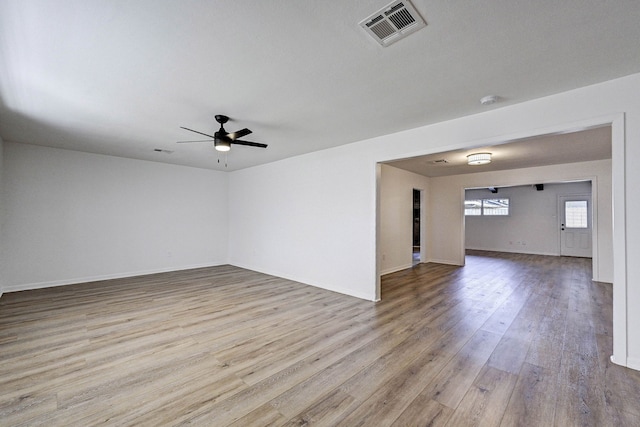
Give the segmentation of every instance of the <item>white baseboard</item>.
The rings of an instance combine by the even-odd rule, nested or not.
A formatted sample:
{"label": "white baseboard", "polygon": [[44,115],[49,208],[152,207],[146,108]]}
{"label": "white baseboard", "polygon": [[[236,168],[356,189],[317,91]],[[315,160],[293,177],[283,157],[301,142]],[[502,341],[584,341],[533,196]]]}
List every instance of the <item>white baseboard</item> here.
{"label": "white baseboard", "polygon": [[626,366],[626,361],[623,361],[618,358],[614,355],[611,355],[609,359],[610,359],[611,362],[617,365],[624,366]]}
{"label": "white baseboard", "polygon": [[198,268],[212,267],[227,264],[223,262],[221,263],[215,263],[197,264],[186,266],[157,269],[123,273],[118,273],[60,280],[32,283],[13,285],[6,286],[3,290],[5,292],[13,292],[61,286],[107,280],[124,278],[176,271],[188,270]]}
{"label": "white baseboard", "polygon": [[430,263],[433,263],[449,265],[458,266],[463,266],[458,262],[456,262],[451,260],[431,259],[427,261]]}
{"label": "white baseboard", "polygon": [[314,281],[304,277],[296,277],[277,271],[271,271],[254,266],[249,266],[242,263],[237,263],[231,262],[230,264],[236,267],[284,279],[289,280],[310,286],[330,291],[365,300],[374,302],[378,300],[375,295],[368,292],[362,292],[337,286],[330,284],[320,284]]}
{"label": "white baseboard", "polygon": [[384,275],[385,275],[397,272],[403,270],[411,268],[414,265],[412,264],[409,264],[405,265],[396,267],[392,267],[384,270],[379,274]]}
{"label": "white baseboard", "polygon": [[491,252],[499,252],[521,254],[535,255],[550,256],[560,256],[560,254],[556,253],[540,251],[533,251],[522,249],[517,250],[506,248],[489,248],[469,247],[464,248],[467,250],[488,251]]}
{"label": "white baseboard", "polygon": [[299,282],[309,286],[313,286],[318,288],[327,290],[349,296],[365,300],[375,302],[380,300],[368,293],[356,292],[352,290],[334,286],[319,286],[311,283]]}
{"label": "white baseboard", "polygon": [[[18,285],[8,286],[3,289],[4,292],[13,292],[76,284],[86,283],[99,281],[141,276],[152,274],[162,273],[200,268],[212,267],[229,264],[228,262],[198,264],[185,266],[125,273],[120,273],[62,280],[23,284]],[[303,280],[280,275],[275,276],[294,281],[307,285],[316,287],[370,301],[376,301],[375,295],[372,296],[368,293],[355,292],[352,290],[334,286],[322,286],[312,283],[308,283]],[[274,274],[239,265],[231,264],[237,267],[260,272],[264,274],[274,275]]]}
{"label": "white baseboard", "polygon": [[628,368],[640,371],[640,358],[637,358],[627,357],[627,363],[626,365]]}

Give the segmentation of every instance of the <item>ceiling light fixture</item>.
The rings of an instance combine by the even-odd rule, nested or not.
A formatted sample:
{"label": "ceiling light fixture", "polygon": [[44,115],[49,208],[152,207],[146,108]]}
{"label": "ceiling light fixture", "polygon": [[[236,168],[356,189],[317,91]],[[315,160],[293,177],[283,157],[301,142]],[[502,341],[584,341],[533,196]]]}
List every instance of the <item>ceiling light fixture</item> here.
{"label": "ceiling light fixture", "polygon": [[230,151],[231,146],[230,141],[220,138],[215,138],[214,142],[214,146],[217,151],[225,152]]}
{"label": "ceiling light fixture", "polygon": [[495,103],[499,101],[500,97],[496,95],[489,95],[480,99],[480,103],[483,105],[490,105]]}
{"label": "ceiling light fixture", "polygon": [[468,165],[478,165],[487,164],[491,162],[491,153],[475,153],[467,156],[467,159]]}

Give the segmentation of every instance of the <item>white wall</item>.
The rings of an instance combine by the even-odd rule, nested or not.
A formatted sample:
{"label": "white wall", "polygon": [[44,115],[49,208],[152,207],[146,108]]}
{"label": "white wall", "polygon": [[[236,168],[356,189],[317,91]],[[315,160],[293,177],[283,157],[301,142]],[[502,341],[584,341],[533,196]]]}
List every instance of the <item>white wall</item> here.
{"label": "white wall", "polygon": [[[380,228],[379,238],[380,268],[380,273],[385,274],[407,268],[412,267],[413,223],[413,189],[423,190],[422,195],[424,200],[428,202],[429,178],[410,172],[386,165],[381,165],[380,194],[379,198]],[[423,203],[421,211],[421,225],[426,228],[427,220],[428,203]],[[428,239],[425,232],[421,244],[422,259],[428,259],[428,250],[422,251]]]}
{"label": "white wall", "polygon": [[367,299],[374,299],[376,278],[375,249],[371,242],[375,241],[375,162],[352,145],[306,155],[231,173],[229,190],[230,220],[229,251],[231,264]]}
{"label": "white wall", "polygon": [[[537,191],[533,185],[508,187],[500,187],[497,194],[491,194],[487,188],[466,190],[466,200],[489,198],[508,198],[510,202],[510,211],[508,216],[465,216],[465,240],[467,249],[472,249],[545,255],[560,255],[560,232],[558,214],[558,196],[563,195],[591,195],[591,182],[574,182],[573,183],[545,184],[543,191]],[[613,238],[610,224],[608,232],[609,240]],[[611,256],[609,269],[612,275],[613,260]],[[610,210],[610,202],[606,210]]]}
{"label": "white wall", "polygon": [[[377,162],[458,149],[489,145],[531,136],[615,122],[613,139],[626,141],[626,154],[634,158],[640,155],[640,73],[628,77],[474,115],[376,138],[230,173],[230,260],[233,264],[373,300],[377,298],[377,189]],[[640,367],[640,329],[627,330],[626,325],[640,325],[640,311],[629,312],[615,301],[640,301],[640,263],[625,265],[624,260],[617,263],[614,291],[614,353],[616,362]],[[630,190],[640,183],[640,170],[631,167],[623,168],[620,150],[614,148],[615,171],[625,173],[622,178],[614,173],[618,203],[626,204],[626,209],[616,209],[618,221],[626,214],[626,240],[616,235],[616,250],[630,259],[640,259],[640,192]],[[465,248],[461,245],[448,258],[453,258]],[[448,237],[462,242],[461,235]]]}
{"label": "white wall", "polygon": [[2,230],[2,257],[5,262],[4,291],[10,291],[203,266],[226,264],[228,243],[227,174],[220,172],[28,145],[4,142],[5,226]]}
{"label": "white wall", "polygon": [[4,144],[2,139],[0,136],[0,298],[2,295],[4,290],[5,276],[4,267],[5,263],[4,261],[4,257],[2,253],[2,245],[4,222],[4,213],[6,204],[4,201],[4,187],[3,183],[4,169],[4,160],[3,162],[4,154]]}

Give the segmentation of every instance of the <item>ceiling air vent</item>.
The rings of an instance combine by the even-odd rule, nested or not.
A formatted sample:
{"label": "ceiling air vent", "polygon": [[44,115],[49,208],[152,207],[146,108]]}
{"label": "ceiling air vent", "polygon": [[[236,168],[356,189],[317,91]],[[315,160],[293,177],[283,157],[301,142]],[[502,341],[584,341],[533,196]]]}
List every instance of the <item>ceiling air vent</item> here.
{"label": "ceiling air vent", "polygon": [[154,153],[155,152],[167,154],[171,154],[175,151],[171,150],[169,150],[158,148],[153,149]]}
{"label": "ceiling air vent", "polygon": [[407,0],[395,1],[360,22],[360,26],[381,45],[385,47],[405,37],[419,29],[425,27],[426,23],[417,12],[412,4]]}

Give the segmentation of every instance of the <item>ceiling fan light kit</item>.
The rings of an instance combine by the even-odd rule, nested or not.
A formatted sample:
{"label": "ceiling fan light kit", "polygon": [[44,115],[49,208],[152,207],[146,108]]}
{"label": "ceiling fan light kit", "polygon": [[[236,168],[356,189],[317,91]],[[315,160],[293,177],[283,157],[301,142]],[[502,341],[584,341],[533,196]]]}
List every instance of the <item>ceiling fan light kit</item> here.
{"label": "ceiling fan light kit", "polygon": [[231,142],[220,139],[216,139],[214,142],[214,148],[218,151],[222,152],[226,152],[230,151],[231,147],[230,143]]}

